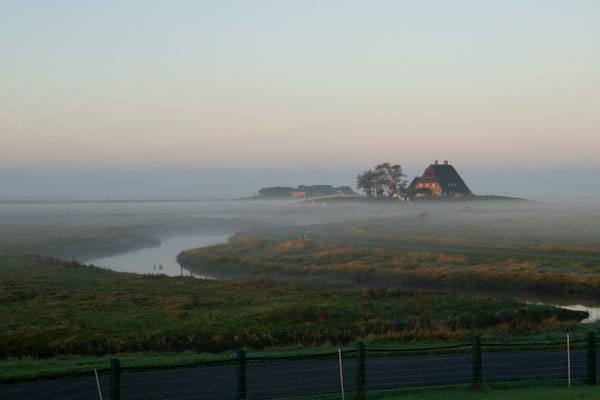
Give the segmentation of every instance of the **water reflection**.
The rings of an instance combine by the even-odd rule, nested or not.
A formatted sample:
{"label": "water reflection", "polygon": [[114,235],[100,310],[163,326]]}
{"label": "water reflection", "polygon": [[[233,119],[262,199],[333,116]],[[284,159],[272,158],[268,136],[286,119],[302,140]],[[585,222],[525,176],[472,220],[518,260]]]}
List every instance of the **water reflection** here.
{"label": "water reflection", "polygon": [[162,240],[160,246],[156,247],[130,251],[126,253],[89,260],[86,264],[91,264],[120,272],[127,272],[143,274],[162,274],[170,276],[175,276],[188,275],[200,278],[211,278],[200,274],[195,274],[182,268],[176,261],[176,257],[181,251],[193,248],[208,246],[219,243],[225,243],[230,235],[205,235],[200,235],[173,237]]}
{"label": "water reflection", "polygon": [[553,306],[570,310],[579,311],[584,311],[588,312],[589,316],[585,319],[580,322],[584,323],[589,323],[598,322],[600,319],[600,307],[591,307],[583,305],[558,305],[552,304]]}
{"label": "water reflection", "polygon": [[[225,243],[231,235],[217,235],[204,234],[173,237],[162,240],[160,246],[153,248],[147,248],[139,250],[135,250],[112,256],[99,258],[88,261],[88,263],[120,272],[127,272],[145,274],[162,274],[170,276],[178,276],[187,275],[203,279],[214,279],[212,277],[192,272],[183,268],[177,263],[176,258],[181,251],[193,248],[208,246],[219,243]],[[559,300],[551,297],[547,298],[521,294],[511,295],[505,292],[468,290],[463,290],[462,293],[477,297],[511,298],[517,301],[532,304],[543,304],[576,311],[585,311],[589,313],[589,317],[580,322],[589,323],[600,321],[600,307],[595,306],[595,303],[589,305],[579,304],[560,304]],[[457,293],[452,290],[440,290],[440,288],[425,288],[421,287],[417,290],[440,292]],[[406,290],[416,290],[407,286]],[[224,280],[231,277],[219,277]]]}

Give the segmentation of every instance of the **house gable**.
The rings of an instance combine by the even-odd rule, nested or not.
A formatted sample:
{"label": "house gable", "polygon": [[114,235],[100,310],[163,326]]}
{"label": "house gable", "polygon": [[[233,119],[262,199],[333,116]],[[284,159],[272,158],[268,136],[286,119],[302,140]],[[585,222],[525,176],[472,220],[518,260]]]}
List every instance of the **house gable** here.
{"label": "house gable", "polygon": [[425,171],[422,177],[416,182],[415,187],[418,196],[419,194],[424,195],[428,191],[422,189],[429,189],[432,195],[440,196],[441,195],[447,196],[468,195],[472,193],[454,167],[445,160],[443,165],[438,164],[437,161],[435,163],[430,165]]}

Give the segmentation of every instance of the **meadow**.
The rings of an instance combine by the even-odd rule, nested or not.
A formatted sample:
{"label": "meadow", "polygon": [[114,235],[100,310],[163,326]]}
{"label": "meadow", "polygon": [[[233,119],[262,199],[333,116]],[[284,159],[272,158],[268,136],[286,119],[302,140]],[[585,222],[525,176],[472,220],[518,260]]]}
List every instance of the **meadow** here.
{"label": "meadow", "polygon": [[331,223],[324,221],[317,225],[307,225],[287,230],[270,230],[263,233],[280,240],[291,235],[301,233],[318,238],[335,240],[349,238],[367,240],[377,243],[435,244],[444,246],[570,254],[600,255],[600,210],[597,203],[591,200],[542,202],[519,200],[484,200],[487,196],[464,199],[446,198],[434,200],[419,199],[409,203],[388,199],[331,198],[322,204],[333,212],[345,209],[353,210],[354,216],[340,223]]}
{"label": "meadow", "polygon": [[[590,297],[595,302],[597,262],[590,261],[460,253],[460,248],[523,248],[571,254],[596,255],[598,226],[596,214],[550,210],[530,202],[512,202],[510,207],[496,202],[421,202],[411,205],[388,201],[311,204],[292,202],[210,202],[82,204],[17,205],[0,206],[0,355],[0,380],[28,378],[105,368],[109,355],[116,354],[131,368],[193,364],[232,357],[236,348],[243,347],[255,354],[283,355],[334,350],[362,338],[370,346],[411,346],[469,341],[474,333],[495,342],[561,340],[567,331],[575,334],[598,329],[598,324],[580,324],[586,313],[507,301],[507,289]],[[191,270],[211,271],[208,275],[228,281],[118,273],[81,264],[70,260],[155,245],[158,239],[199,231],[216,232],[244,231],[228,244],[183,252],[179,260]],[[444,246],[459,249],[451,252],[395,248],[398,244]],[[414,287],[439,291],[459,288],[459,296],[414,290]],[[476,289],[497,299],[464,296]],[[69,262],[35,256],[29,253],[55,255]],[[296,242],[297,235],[306,235],[313,240]],[[500,287],[499,295],[490,289]],[[427,210],[426,219],[418,216]]]}
{"label": "meadow", "polygon": [[34,256],[0,256],[0,312],[3,317],[0,331],[1,353],[3,359],[25,357],[47,358],[60,356],[91,355],[144,352],[220,352],[243,347],[250,349],[293,346],[302,347],[350,343],[360,339],[400,343],[468,340],[474,333],[507,339],[525,335],[543,335],[553,331],[578,330],[578,323],[587,313],[542,306],[520,304],[509,300],[480,299],[464,296],[380,290],[351,291],[335,289],[317,289],[268,281],[224,282],[183,277],[127,274]]}
{"label": "meadow", "polygon": [[[185,268],[218,277],[227,276],[236,279],[246,279],[256,276],[288,282],[299,282],[321,287],[340,287],[357,289],[370,288],[409,288],[444,289],[495,290],[507,294],[521,293],[559,296],[568,295],[591,299],[600,299],[600,262],[595,260],[565,259],[513,254],[470,253],[457,250],[453,252],[399,248],[391,246],[345,243],[332,241],[302,240],[277,241],[269,237],[240,234],[225,244],[190,250],[181,253],[177,258]],[[433,243],[448,245],[444,238],[435,238]],[[468,243],[467,239],[454,240],[460,243]]]}

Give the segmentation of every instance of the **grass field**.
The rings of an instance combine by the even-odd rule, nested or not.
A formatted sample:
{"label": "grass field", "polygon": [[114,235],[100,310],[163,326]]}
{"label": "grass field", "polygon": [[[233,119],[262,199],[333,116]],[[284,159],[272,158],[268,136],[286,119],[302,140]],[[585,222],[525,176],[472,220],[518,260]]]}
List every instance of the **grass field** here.
{"label": "grass field", "polygon": [[[600,215],[597,202],[541,202],[512,200],[495,196],[481,196],[469,198],[433,199],[421,199],[410,204],[387,198],[377,199],[355,198],[332,198],[314,202],[312,209],[324,208],[332,214],[348,212],[344,221],[333,223],[322,221],[317,225],[296,227],[292,232],[335,240],[350,237],[370,238],[379,241],[429,244],[433,241],[446,242],[452,245],[494,249],[509,249],[576,254],[600,253]],[[271,231],[274,238],[278,239],[276,231]],[[351,232],[347,228],[358,228]]]}
{"label": "grass field", "polygon": [[6,229],[0,230],[0,254],[28,254],[32,253],[50,255],[70,260],[75,254],[84,255],[90,258],[137,249],[160,246],[160,242],[157,238],[134,229],[118,227],[108,228],[91,228],[87,229],[77,228],[66,228],[58,229],[54,227],[42,228],[38,227],[32,228],[21,227],[17,229]]}
{"label": "grass field", "polygon": [[521,226],[518,221],[505,220],[493,221],[469,221],[465,218],[461,224],[454,224],[420,221],[413,224],[404,222],[400,223],[364,223],[349,225],[334,225],[327,227],[328,235],[339,238],[359,238],[365,240],[372,240],[384,243],[401,243],[430,244],[446,246],[483,249],[524,251],[541,253],[595,255],[600,255],[600,243],[592,231],[563,231],[561,236],[552,229],[544,229],[543,221],[536,226],[527,225]]}
{"label": "grass field", "polygon": [[[244,212],[246,217],[261,215],[276,224],[291,217],[300,225],[283,228],[241,220],[224,222],[220,219],[128,216],[125,208],[91,217],[86,214],[59,216],[47,223],[45,210],[29,224],[16,219],[0,228],[0,381],[84,372],[107,367],[110,353],[119,355],[125,368],[168,367],[230,359],[237,347],[245,347],[252,356],[328,352],[362,338],[370,346],[408,347],[469,341],[475,332],[490,341],[559,341],[567,330],[574,335],[599,328],[599,324],[583,325],[577,322],[583,315],[553,308],[519,304],[512,301],[428,293],[385,291],[378,288],[402,287],[406,283],[422,287],[480,288],[488,293],[491,287],[518,288],[526,292],[553,292],[570,299],[581,295],[596,298],[598,263],[585,261],[556,261],[542,258],[402,250],[392,248],[397,243],[459,247],[522,249],[570,254],[597,255],[599,235],[598,213],[546,210],[531,202],[512,201],[509,209],[495,201],[426,201],[408,205],[390,200],[341,204],[329,200],[323,204],[255,203]],[[189,266],[213,269],[215,276],[246,279],[262,276],[262,280],[247,282],[223,282],[124,274],[31,256],[14,256],[32,251],[48,254],[107,253],[156,244],[156,233],[183,232],[207,228],[230,232],[255,226],[267,241],[247,240],[185,253],[193,256]],[[282,238],[298,236],[368,240],[372,245],[308,242],[299,245]],[[308,283],[312,289],[280,281]],[[426,211],[429,216],[420,219],[419,213]]]}
{"label": "grass field", "polygon": [[[26,363],[36,364],[37,358],[58,360],[62,357],[73,360],[61,366],[68,369],[79,362],[76,356],[94,357],[110,354],[147,353],[146,362],[167,365],[181,363],[175,354],[159,360],[154,353],[210,352],[215,353],[227,352],[243,347],[253,351],[280,348],[296,349],[350,344],[359,339],[390,345],[467,341],[476,333],[495,340],[522,340],[561,337],[565,331],[584,332],[579,322],[587,314],[545,306],[526,305],[506,300],[479,299],[463,296],[408,292],[354,291],[331,289],[313,289],[295,285],[264,281],[230,282],[203,280],[192,278],[125,274],[32,256],[0,256],[0,313],[3,317],[0,333],[2,359],[0,371],[10,367],[26,371]],[[25,365],[14,361],[25,357]],[[60,361],[53,368],[60,369]],[[37,374],[48,374],[42,369]]]}
{"label": "grass field", "polygon": [[[456,400],[461,399],[472,400],[503,400],[507,399],[516,400],[544,400],[597,399],[600,395],[600,386],[588,386],[582,381],[577,380],[572,382],[572,387],[568,389],[566,380],[542,380],[538,381],[507,382],[499,383],[486,383],[482,390],[474,391],[471,385],[459,385],[398,389],[394,390],[368,391],[366,396],[370,400],[402,400],[406,399],[417,400],[421,399],[434,400]],[[288,397],[280,400],[329,400],[340,399],[341,393],[335,394]],[[353,400],[357,398],[354,393],[345,393],[345,399]]]}
{"label": "grass field", "polygon": [[[60,225],[60,218],[56,217],[56,221],[47,225],[18,225],[2,224],[2,217],[0,214],[0,254],[10,255],[21,254],[32,254],[45,255],[67,260],[75,259],[83,261],[140,249],[160,246],[162,238],[203,234],[226,234],[260,225],[260,222],[229,218],[207,218],[203,217],[184,219],[179,219],[167,216],[154,216],[144,220],[145,216],[132,217],[124,216],[121,226],[115,221],[119,216],[80,217],[76,223]],[[73,217],[65,217],[64,220],[77,219]],[[103,221],[104,217],[110,221]]]}
{"label": "grass field", "polygon": [[[8,358],[0,361],[0,382],[8,382],[26,380],[48,379],[54,377],[62,377],[77,374],[85,374],[90,375],[96,368],[99,372],[110,367],[110,359],[115,355],[93,356],[71,355],[65,355],[49,358],[35,358],[31,357],[15,358]],[[156,352],[122,353],[118,354],[122,369],[128,371],[135,371],[151,369],[166,369],[188,367],[192,366],[197,367],[205,365],[226,362],[236,358],[236,351],[224,351],[220,353],[198,353],[191,351],[177,352]],[[315,346],[307,347],[269,348],[262,350],[255,350],[247,353],[253,357],[294,357],[319,353],[333,353],[339,348],[335,346]]]}
{"label": "grass field", "polygon": [[[304,241],[295,240],[280,242],[260,236],[240,235],[226,244],[191,250],[181,253],[178,259],[186,268],[215,276],[224,276],[246,279],[251,276],[262,276],[283,281],[300,282],[316,286],[330,286],[352,288],[385,287],[390,288],[458,288],[483,290],[490,289],[519,292],[559,295],[577,295],[594,299],[600,298],[600,262],[593,260],[570,260],[532,256],[421,250],[338,243],[314,240]],[[466,239],[456,239],[455,242],[466,243]]]}

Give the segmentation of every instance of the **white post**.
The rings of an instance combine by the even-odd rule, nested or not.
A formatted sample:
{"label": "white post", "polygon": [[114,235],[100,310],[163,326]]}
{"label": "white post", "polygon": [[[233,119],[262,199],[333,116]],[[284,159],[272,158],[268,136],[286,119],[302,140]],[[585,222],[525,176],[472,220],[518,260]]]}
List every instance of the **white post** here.
{"label": "white post", "polygon": [[570,344],[569,335],[567,332],[567,352],[568,370],[568,386],[570,389],[571,385],[571,371],[570,352]]}
{"label": "white post", "polygon": [[346,400],[344,398],[344,392],[343,375],[341,357],[341,348],[338,348],[339,361],[340,379],[341,388],[342,396],[342,400]]}
{"label": "white post", "polygon": [[97,371],[95,368],[95,374],[97,385],[99,396],[100,400],[103,400],[102,397],[101,391],[99,383],[98,374],[97,376]]}

